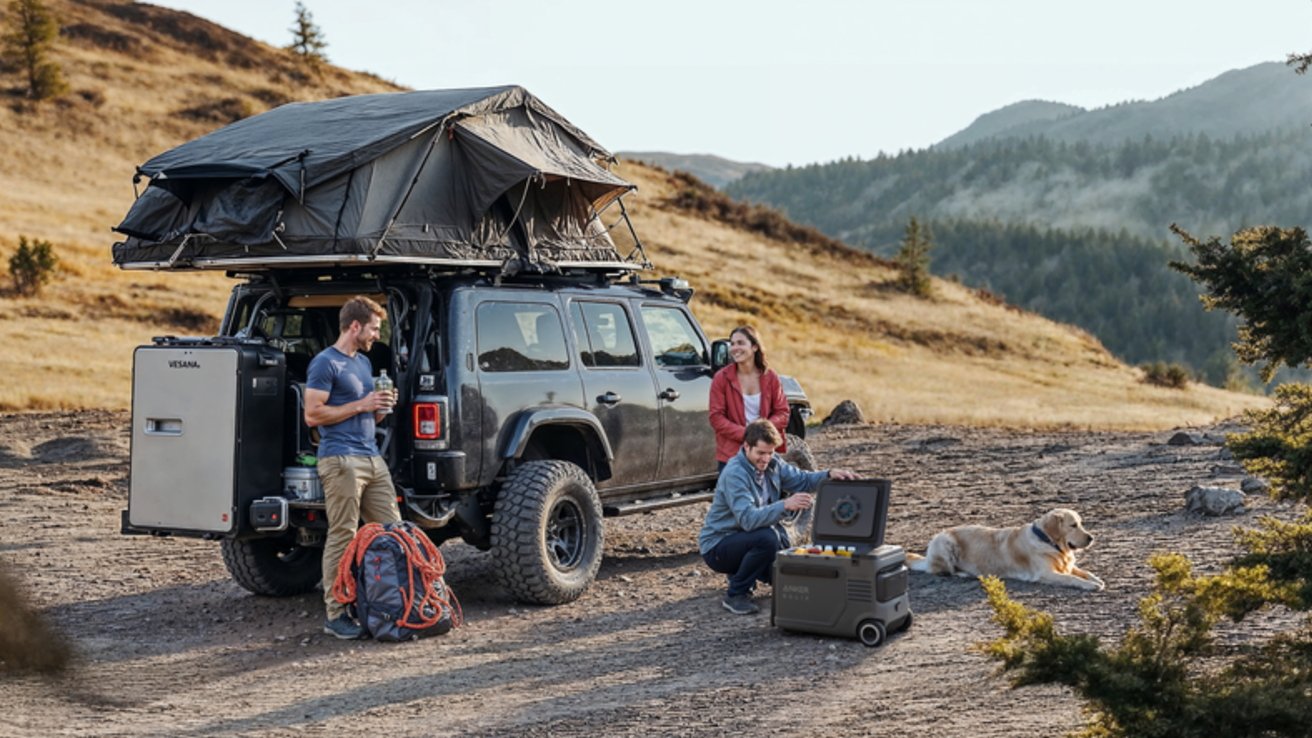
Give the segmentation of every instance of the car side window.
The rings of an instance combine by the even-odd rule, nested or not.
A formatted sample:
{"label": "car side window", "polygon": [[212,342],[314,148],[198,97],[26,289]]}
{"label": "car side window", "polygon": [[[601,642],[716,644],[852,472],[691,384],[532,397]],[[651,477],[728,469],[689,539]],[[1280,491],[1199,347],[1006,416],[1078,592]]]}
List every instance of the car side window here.
{"label": "car side window", "polygon": [[680,309],[656,306],[643,306],[641,310],[642,320],[652,344],[653,358],[658,366],[679,367],[709,365],[706,347],[688,317]]}
{"label": "car side window", "polygon": [[580,349],[581,359],[585,366],[600,368],[627,367],[640,366],[640,360],[631,326],[622,306],[612,303],[584,302],[574,302],[571,307],[571,317],[576,339]]}
{"label": "car side window", "polygon": [[553,306],[537,303],[484,302],[478,306],[476,313],[476,326],[479,366],[483,371],[500,372],[559,370],[568,368],[569,361],[560,315]]}

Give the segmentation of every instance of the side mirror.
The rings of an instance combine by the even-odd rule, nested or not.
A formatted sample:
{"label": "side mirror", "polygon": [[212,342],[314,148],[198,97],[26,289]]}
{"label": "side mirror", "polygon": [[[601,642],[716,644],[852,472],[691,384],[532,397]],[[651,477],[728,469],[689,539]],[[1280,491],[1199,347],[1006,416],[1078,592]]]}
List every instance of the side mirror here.
{"label": "side mirror", "polygon": [[711,361],[713,370],[716,371],[732,363],[729,351],[730,341],[721,339],[712,341],[711,352]]}

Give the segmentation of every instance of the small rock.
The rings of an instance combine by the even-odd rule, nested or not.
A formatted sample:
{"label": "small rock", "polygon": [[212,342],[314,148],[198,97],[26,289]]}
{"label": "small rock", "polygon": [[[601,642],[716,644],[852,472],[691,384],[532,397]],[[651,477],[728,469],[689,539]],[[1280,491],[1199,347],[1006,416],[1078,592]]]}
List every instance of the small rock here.
{"label": "small rock", "polygon": [[1190,446],[1203,445],[1206,439],[1202,433],[1190,431],[1179,431],[1172,436],[1167,442],[1168,445],[1175,446]]}
{"label": "small rock", "polygon": [[311,641],[311,637],[303,637],[299,643],[300,646],[304,647],[309,645]]}
{"label": "small rock", "polygon": [[864,424],[866,421],[863,413],[857,404],[851,400],[844,400],[838,404],[824,420],[822,424],[826,426],[846,424]]}
{"label": "small rock", "polygon": [[1247,494],[1252,494],[1256,493],[1263,494],[1269,493],[1271,487],[1270,483],[1263,479],[1256,477],[1246,477],[1241,484],[1241,490]]}
{"label": "small rock", "polygon": [[299,614],[300,619],[301,618],[305,618],[309,617],[309,613],[308,610],[302,610]]}
{"label": "small rock", "polygon": [[623,581],[627,583],[631,583],[633,580],[630,576],[626,575],[620,575],[619,578]]}
{"label": "small rock", "polygon": [[1219,464],[1213,466],[1211,470],[1212,476],[1242,476],[1246,473],[1241,465],[1235,464]]}
{"label": "small rock", "polygon": [[1223,446],[1217,454],[1217,458],[1224,461],[1230,461],[1234,459],[1233,454],[1229,448]]}
{"label": "small rock", "polygon": [[1238,490],[1222,487],[1209,487],[1195,486],[1186,493],[1186,507],[1189,512],[1196,512],[1211,516],[1218,516],[1230,514],[1243,514],[1246,495]]}
{"label": "small rock", "polygon": [[277,635],[274,639],[275,642],[282,642],[286,641],[287,637],[284,635]]}

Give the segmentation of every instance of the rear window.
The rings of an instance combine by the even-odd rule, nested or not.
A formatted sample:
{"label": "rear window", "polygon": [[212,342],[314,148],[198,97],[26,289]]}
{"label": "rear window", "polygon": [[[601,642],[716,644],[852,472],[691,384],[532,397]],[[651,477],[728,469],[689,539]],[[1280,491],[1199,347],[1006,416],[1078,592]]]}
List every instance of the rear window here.
{"label": "rear window", "polygon": [[491,372],[502,372],[560,370],[568,368],[569,362],[560,315],[553,306],[539,303],[485,302],[478,306],[476,313],[478,357],[480,370]]}

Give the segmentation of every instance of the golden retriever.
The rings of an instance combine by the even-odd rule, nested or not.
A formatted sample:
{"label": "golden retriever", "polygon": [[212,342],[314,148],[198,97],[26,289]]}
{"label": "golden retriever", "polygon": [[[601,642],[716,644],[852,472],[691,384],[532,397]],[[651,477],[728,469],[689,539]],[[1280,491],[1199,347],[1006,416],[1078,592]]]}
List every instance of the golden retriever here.
{"label": "golden retriever", "polygon": [[1084,527],[1080,515],[1073,510],[1060,508],[1049,511],[1029,525],[1007,528],[997,528],[975,525],[958,526],[938,533],[930,540],[925,556],[909,553],[907,557],[910,570],[937,574],[970,577],[987,575],[1101,591],[1105,585],[1102,579],[1075,566],[1075,551],[1092,545],[1093,537]]}

